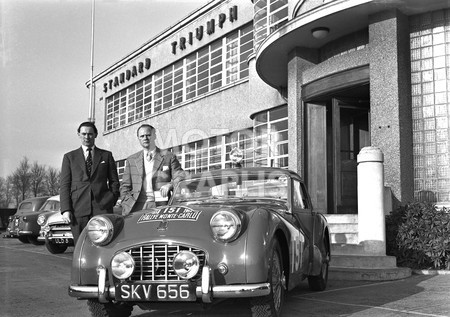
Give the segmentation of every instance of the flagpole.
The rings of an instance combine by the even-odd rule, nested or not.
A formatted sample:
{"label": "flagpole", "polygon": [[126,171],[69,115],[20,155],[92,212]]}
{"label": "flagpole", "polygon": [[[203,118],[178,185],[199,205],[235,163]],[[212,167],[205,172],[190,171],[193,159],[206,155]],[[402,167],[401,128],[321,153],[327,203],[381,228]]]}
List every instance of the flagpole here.
{"label": "flagpole", "polygon": [[90,80],[89,91],[90,95],[89,114],[88,121],[93,122],[95,122],[95,114],[94,93],[93,81],[94,63],[94,33],[95,5],[95,0],[91,0],[91,46],[90,51],[91,57],[90,76]]}

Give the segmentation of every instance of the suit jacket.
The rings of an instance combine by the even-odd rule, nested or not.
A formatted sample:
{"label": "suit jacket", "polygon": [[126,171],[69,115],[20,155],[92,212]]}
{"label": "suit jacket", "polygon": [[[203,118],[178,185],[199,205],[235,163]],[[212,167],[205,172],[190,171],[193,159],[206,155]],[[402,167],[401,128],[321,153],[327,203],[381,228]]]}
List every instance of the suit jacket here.
{"label": "suit jacket", "polygon": [[[145,173],[144,166],[144,151],[142,150],[126,158],[125,170],[122,179],[120,190],[122,202],[121,202],[123,210],[122,214],[126,215],[133,211],[133,208],[142,190]],[[165,150],[161,151],[158,147],[156,149],[154,157],[154,162],[152,174],[152,182],[153,190],[158,190],[164,185],[170,183],[175,187],[178,183],[180,181],[185,178],[185,174],[177,158],[172,152]]]}
{"label": "suit jacket", "polygon": [[[119,196],[119,180],[115,161],[111,152],[95,147],[93,157],[93,161],[91,177],[87,175],[84,153],[82,147],[70,152],[64,155],[61,169],[60,202],[62,212],[71,211],[77,217],[87,216],[94,215],[108,212],[112,213],[112,209],[116,202]],[[92,199],[100,209],[96,208],[92,210]]]}

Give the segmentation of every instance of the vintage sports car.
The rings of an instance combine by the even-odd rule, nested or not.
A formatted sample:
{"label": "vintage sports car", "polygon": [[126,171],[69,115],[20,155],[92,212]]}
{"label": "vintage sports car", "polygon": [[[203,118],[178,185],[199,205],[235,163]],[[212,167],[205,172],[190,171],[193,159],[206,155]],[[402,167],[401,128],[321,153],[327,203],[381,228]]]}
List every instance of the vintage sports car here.
{"label": "vintage sports car", "polygon": [[38,240],[44,242],[48,251],[53,254],[64,253],[69,246],[73,246],[73,236],[71,230],[70,225],[65,223],[60,212],[60,200],[59,195],[49,198],[41,210],[42,212],[38,217],[37,222],[40,226],[40,231]]}
{"label": "vintage sports car", "polygon": [[42,244],[37,238],[38,238],[40,227],[36,222],[38,217],[41,212],[40,209],[50,196],[42,196],[40,197],[35,197],[23,200],[18,206],[18,208],[15,214],[9,217],[9,221],[5,236],[9,238],[16,238],[23,243]]}
{"label": "vintage sports car", "polygon": [[133,213],[124,217],[115,213],[92,217],[74,249],[69,296],[87,300],[92,316],[129,316],[135,304],[142,309],[154,309],[160,305],[170,307],[177,304],[198,303],[203,307],[225,298],[249,298],[253,316],[280,316],[286,291],[293,289],[306,278],[312,291],[320,291],[326,289],[330,259],[330,241],[328,225],[324,216],[313,211],[310,199],[303,182],[297,174],[288,170],[272,168],[241,168],[212,171],[194,175],[183,181],[176,187],[168,205]]}

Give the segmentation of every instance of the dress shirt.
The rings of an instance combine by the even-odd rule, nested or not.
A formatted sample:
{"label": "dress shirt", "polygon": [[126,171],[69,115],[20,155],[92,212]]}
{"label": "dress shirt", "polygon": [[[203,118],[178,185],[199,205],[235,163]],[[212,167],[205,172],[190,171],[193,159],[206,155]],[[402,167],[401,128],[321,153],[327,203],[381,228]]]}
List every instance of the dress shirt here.
{"label": "dress shirt", "polygon": [[153,191],[152,180],[152,173],[154,164],[155,150],[151,151],[150,151],[152,158],[149,162],[147,159],[147,155],[149,151],[145,150],[144,151],[144,174],[143,189],[146,194],[147,198],[147,201],[153,201],[155,200],[155,196]]}
{"label": "dress shirt", "polygon": [[[88,147],[83,145],[82,146],[82,147],[85,159],[86,161],[88,154],[88,150],[87,152]],[[95,145],[90,148],[92,149],[91,152],[92,159],[93,161],[95,151]]]}

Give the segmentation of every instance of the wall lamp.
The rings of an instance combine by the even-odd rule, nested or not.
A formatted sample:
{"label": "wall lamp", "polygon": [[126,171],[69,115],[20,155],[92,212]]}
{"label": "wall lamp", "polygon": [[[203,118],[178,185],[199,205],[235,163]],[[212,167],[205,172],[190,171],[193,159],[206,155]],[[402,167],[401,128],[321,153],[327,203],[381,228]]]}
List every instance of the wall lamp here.
{"label": "wall lamp", "polygon": [[330,29],[326,27],[316,27],[318,28],[313,28],[311,31],[312,36],[317,39],[323,39],[329,35]]}

